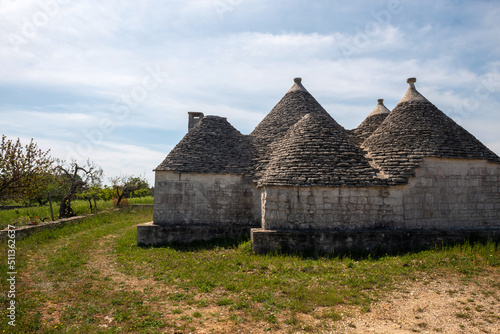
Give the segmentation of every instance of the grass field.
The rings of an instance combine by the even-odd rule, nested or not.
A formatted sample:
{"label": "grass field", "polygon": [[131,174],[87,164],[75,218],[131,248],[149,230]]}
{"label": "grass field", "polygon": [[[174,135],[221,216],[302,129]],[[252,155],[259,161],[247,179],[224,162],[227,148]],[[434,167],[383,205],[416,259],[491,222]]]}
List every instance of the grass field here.
{"label": "grass field", "polygon": [[[26,221],[30,221],[35,219],[49,221],[51,220],[50,206],[48,204],[44,206],[38,206],[23,208],[8,210],[0,210],[0,230],[5,228],[8,224],[20,226],[26,225]],[[72,207],[77,215],[82,215],[90,213],[90,207],[87,200],[74,200],[72,203]],[[153,204],[153,196],[146,196],[148,197],[126,199],[130,205],[137,204]],[[114,205],[112,201],[107,201],[99,200],[97,202],[98,212],[110,208]],[[54,218],[58,220],[59,207],[58,203],[53,203],[53,208]]]}
{"label": "grass field", "polygon": [[[370,312],[373,304],[397,289],[403,281],[418,281],[425,277],[430,281],[445,280],[453,277],[466,284],[473,284],[479,277],[489,280],[483,292],[500,300],[500,280],[487,277],[492,273],[498,273],[500,266],[500,249],[496,243],[458,245],[439,249],[393,256],[355,258],[347,256],[339,257],[308,258],[296,255],[274,254],[263,256],[252,254],[250,240],[210,242],[184,247],[143,248],[136,245],[136,225],[152,220],[152,208],[127,208],[119,211],[110,211],[86,219],[78,224],[51,231],[45,231],[17,242],[16,259],[16,326],[14,332],[7,322],[7,297],[2,293],[2,310],[5,314],[0,321],[0,332],[13,333],[172,333],[203,332],[223,333],[274,332],[285,333],[308,332],[333,332],[341,321],[348,321],[352,315],[349,310],[364,313]],[[466,322],[472,311],[466,309],[455,317]],[[6,260],[3,256],[0,265],[3,274],[8,271]],[[6,279],[1,279],[1,290],[7,292],[8,286]],[[421,321],[414,331],[426,328],[427,324]],[[491,314],[488,321],[497,322],[498,318]]]}

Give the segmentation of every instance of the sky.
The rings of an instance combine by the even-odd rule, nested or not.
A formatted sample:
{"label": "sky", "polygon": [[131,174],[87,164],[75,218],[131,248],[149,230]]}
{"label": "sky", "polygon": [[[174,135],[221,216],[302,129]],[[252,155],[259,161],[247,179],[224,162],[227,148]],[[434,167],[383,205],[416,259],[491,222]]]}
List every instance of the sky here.
{"label": "sky", "polygon": [[380,97],[391,111],[406,92],[406,78],[416,77],[419,92],[496,153],[500,155],[500,1],[420,1],[386,0],[380,1],[272,0],[146,0],[138,1],[0,0],[0,132],[11,139],[19,138],[26,144],[32,139],[55,158],[83,163],[89,159],[103,168],[106,184],[111,176],[144,176],[153,186],[154,170],[187,132],[188,112],[195,111],[224,117],[243,134],[249,134],[291,87],[295,77],[301,77],[304,86],[338,123],[349,129],[357,127],[376,105]]}

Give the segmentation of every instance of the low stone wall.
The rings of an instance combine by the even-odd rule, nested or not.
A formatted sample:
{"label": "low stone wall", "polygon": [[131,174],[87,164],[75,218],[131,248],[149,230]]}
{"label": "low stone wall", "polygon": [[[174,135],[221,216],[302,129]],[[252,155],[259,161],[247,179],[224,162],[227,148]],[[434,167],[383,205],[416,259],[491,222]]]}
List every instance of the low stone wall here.
{"label": "low stone wall", "polygon": [[[64,226],[68,224],[73,224],[77,223],[86,218],[93,216],[95,214],[90,214],[85,216],[79,216],[52,221],[48,222],[44,222],[37,225],[16,226],[16,240],[21,240],[37,232],[50,229],[56,229]],[[3,229],[5,230],[0,231],[0,240],[4,241],[7,240],[7,234],[8,228]]]}
{"label": "low stone wall", "polygon": [[8,210],[19,209],[30,208],[30,206],[26,206],[14,205],[10,206],[9,205],[5,206],[0,206],[0,210]]}
{"label": "low stone wall", "polygon": [[272,252],[310,252],[322,254],[368,253],[377,254],[394,253],[429,248],[439,245],[461,242],[468,240],[491,240],[500,241],[500,229],[438,230],[367,230],[345,231],[284,231],[257,229],[251,229],[251,235],[254,253],[261,254]]}
{"label": "low stone wall", "polygon": [[176,243],[180,243],[187,244],[196,241],[205,241],[222,238],[231,239],[239,239],[249,235],[250,231],[253,226],[237,225],[221,225],[217,226],[201,225],[186,225],[164,226],[151,222],[137,225],[137,244],[145,246],[158,246]]}

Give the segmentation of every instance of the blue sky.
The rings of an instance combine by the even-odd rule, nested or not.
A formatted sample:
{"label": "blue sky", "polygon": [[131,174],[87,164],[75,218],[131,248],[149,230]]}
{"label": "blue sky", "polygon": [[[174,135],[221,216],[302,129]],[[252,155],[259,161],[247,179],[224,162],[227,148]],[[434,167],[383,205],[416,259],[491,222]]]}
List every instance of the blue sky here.
{"label": "blue sky", "polygon": [[340,124],[350,130],[360,124],[382,97],[391,110],[407,90],[406,77],[417,77],[416,89],[495,152],[500,155],[500,19],[500,1],[402,1],[208,0],[136,1],[0,0],[0,62],[0,131],[11,138],[20,138],[27,143],[32,137],[42,149],[51,149],[52,155],[61,159],[85,161],[89,158],[104,169],[106,179],[118,175],[143,175],[152,183],[154,178],[153,170],[187,132],[187,111],[195,111],[227,117],[230,123],[244,134],[249,134],[293,84],[293,77],[302,77],[304,86]]}

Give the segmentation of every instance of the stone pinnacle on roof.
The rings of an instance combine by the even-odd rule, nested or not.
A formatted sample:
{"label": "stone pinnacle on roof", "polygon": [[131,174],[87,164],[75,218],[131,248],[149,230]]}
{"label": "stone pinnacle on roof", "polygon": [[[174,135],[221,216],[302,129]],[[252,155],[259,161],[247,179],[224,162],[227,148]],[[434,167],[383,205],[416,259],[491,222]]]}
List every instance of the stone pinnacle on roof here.
{"label": "stone pinnacle on roof", "polygon": [[389,114],[390,112],[390,110],[386,108],[384,104],[383,103],[384,100],[382,99],[378,99],[378,103],[377,105],[368,116],[369,117],[376,115],[383,114]]}
{"label": "stone pinnacle on roof", "polygon": [[407,91],[403,97],[399,102],[399,103],[404,102],[411,102],[409,101],[418,102],[429,102],[426,98],[417,91],[415,87],[415,82],[418,80],[415,78],[409,78],[408,77],[407,82],[409,85],[409,87]]}
{"label": "stone pinnacle on roof", "polygon": [[302,91],[307,92],[307,91],[303,85],[302,86],[302,82],[301,84],[302,78],[298,77],[296,78],[294,78],[294,85],[290,88],[288,92],[297,91]]}
{"label": "stone pinnacle on roof", "polygon": [[352,138],[353,142],[359,145],[375,131],[390,113],[389,109],[386,108],[383,103],[383,99],[378,99],[378,104],[367,117],[356,129],[352,130],[352,132],[354,135]]}

